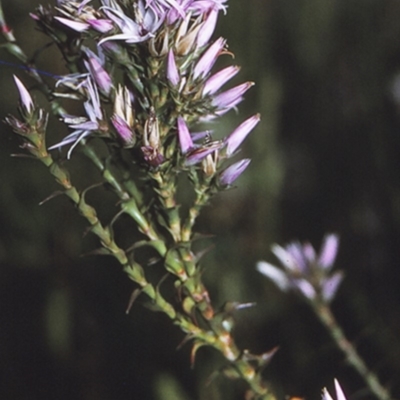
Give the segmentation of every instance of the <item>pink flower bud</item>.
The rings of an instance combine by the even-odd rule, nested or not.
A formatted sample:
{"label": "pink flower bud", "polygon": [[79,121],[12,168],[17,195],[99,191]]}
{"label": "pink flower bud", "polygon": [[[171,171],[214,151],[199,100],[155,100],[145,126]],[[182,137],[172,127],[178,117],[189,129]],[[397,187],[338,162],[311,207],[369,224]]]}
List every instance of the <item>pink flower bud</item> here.
{"label": "pink flower bud", "polygon": [[88,19],[87,22],[91,27],[99,32],[104,33],[105,33],[113,29],[115,27],[114,26],[111,20],[105,19]]}
{"label": "pink flower bud", "polygon": [[226,140],[227,146],[226,153],[229,158],[239,147],[253,128],[257,125],[260,120],[260,115],[256,114],[246,120],[240,125],[230,134]]}
{"label": "pink flower bud", "polygon": [[85,62],[86,66],[97,85],[100,90],[108,96],[113,85],[111,78],[107,71],[103,67],[100,62],[100,58],[96,56],[93,52],[88,49],[87,48],[86,52],[88,56],[88,60],[89,61]]}
{"label": "pink flower bud", "polygon": [[203,94],[204,96],[208,94],[211,95],[218,91],[221,87],[236,75],[239,71],[241,67],[235,66],[229,66],[214,74],[205,82],[203,90]]}
{"label": "pink flower bud", "polygon": [[197,47],[201,47],[207,44],[214,32],[216,25],[219,11],[217,9],[213,8],[209,13],[207,17],[203,23],[197,37]]}
{"label": "pink flower bud", "polygon": [[202,78],[206,76],[210,71],[224,47],[226,43],[226,40],[222,38],[219,38],[207,49],[197,63],[194,69],[193,78],[196,79],[200,77]]}
{"label": "pink flower bud", "polygon": [[78,32],[82,32],[87,30],[90,26],[88,23],[80,22],[67,19],[68,18],[58,17],[57,16],[53,18],[57,20],[60,22],[64,25],[65,25],[71,29],[76,31]]}
{"label": "pink flower bud", "polygon": [[176,64],[174,54],[171,48],[168,53],[167,66],[167,77],[170,82],[173,86],[177,86],[180,80],[179,72]]}
{"label": "pink flower bud", "polygon": [[243,159],[233,164],[224,170],[221,174],[219,178],[221,185],[226,186],[230,186],[244,171],[247,168],[251,161],[250,159]]}
{"label": "pink flower bud", "polygon": [[222,111],[226,111],[231,109],[237,105],[243,98],[243,94],[251,87],[255,84],[252,82],[247,82],[225,91],[215,96],[212,102],[213,105]]}
{"label": "pink flower bud", "polygon": [[177,123],[178,125],[178,135],[182,154],[186,154],[189,150],[193,148],[193,142],[188,129],[187,125],[185,121],[182,117],[178,117]]}

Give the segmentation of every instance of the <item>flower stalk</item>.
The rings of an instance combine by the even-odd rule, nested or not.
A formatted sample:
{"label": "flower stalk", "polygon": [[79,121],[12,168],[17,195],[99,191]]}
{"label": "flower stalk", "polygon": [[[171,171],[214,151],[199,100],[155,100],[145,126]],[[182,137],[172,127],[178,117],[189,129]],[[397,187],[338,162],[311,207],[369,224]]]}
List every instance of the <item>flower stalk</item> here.
{"label": "flower stalk", "polygon": [[[331,310],[330,305],[336,294],[343,277],[342,272],[332,272],[339,245],[339,237],[334,234],[327,234],[324,239],[319,255],[310,243],[293,242],[284,247],[273,245],[272,250],[283,266],[284,270],[263,261],[258,263],[257,269],[271,280],[283,291],[293,290],[304,300],[308,303],[320,321],[326,328],[339,349],[344,353],[348,362],[362,377],[373,395],[380,400],[392,400],[390,393],[380,382],[378,377],[370,370],[353,345],[346,337],[342,329],[336,320]],[[337,398],[344,398],[341,393]]]}
{"label": "flower stalk", "polygon": [[315,313],[321,322],[326,328],[332,338],[340,350],[345,354],[347,361],[360,375],[366,383],[371,393],[377,398],[381,400],[391,400],[392,398],[388,390],[381,384],[379,379],[376,374],[369,369],[365,362],[358,353],[354,346],[346,337],[341,327],[337,322],[328,304],[321,299],[315,301],[311,301],[310,304]]}

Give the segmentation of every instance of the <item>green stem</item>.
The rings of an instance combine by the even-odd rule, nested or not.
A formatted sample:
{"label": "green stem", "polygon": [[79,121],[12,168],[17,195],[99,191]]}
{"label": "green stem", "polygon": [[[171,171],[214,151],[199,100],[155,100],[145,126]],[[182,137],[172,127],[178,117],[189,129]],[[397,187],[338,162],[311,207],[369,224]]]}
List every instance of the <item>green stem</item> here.
{"label": "green stem", "polygon": [[[118,196],[122,201],[121,208],[136,221],[142,232],[152,241],[160,241],[159,236],[146,216],[141,212],[135,199],[120,183],[118,178],[115,174],[112,169],[107,166],[100,158],[92,147],[86,143],[82,148],[83,153],[87,156],[100,171],[103,177],[112,187]],[[165,256],[167,250],[165,248],[161,256]]]}
{"label": "green stem", "polygon": [[328,305],[323,300],[312,302],[312,306],[317,316],[327,329],[337,345],[346,356],[349,363],[361,376],[364,380],[373,394],[380,400],[391,400],[391,396],[387,389],[382,386],[376,374],[373,373],[367,366],[363,359],[360,357],[352,343],[346,338],[344,333],[340,326],[337,322]]}
{"label": "green stem", "polygon": [[200,188],[196,188],[196,198],[191,208],[189,209],[188,216],[185,221],[182,228],[182,240],[187,242],[191,240],[193,226],[203,207],[208,203],[210,196],[208,192],[209,187],[205,185],[201,185]]}

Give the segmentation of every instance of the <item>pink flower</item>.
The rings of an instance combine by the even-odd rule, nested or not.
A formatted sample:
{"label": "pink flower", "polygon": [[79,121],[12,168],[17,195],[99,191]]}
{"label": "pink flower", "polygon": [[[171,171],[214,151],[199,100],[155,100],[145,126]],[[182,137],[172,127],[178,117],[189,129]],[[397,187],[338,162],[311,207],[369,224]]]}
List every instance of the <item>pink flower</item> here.
{"label": "pink flower", "polygon": [[189,150],[193,148],[193,142],[189,132],[189,130],[185,121],[182,117],[178,117],[177,123],[178,127],[178,134],[180,146],[182,154],[186,154]]}
{"label": "pink flower", "polygon": [[222,51],[226,43],[226,40],[222,38],[219,38],[206,50],[202,56],[198,61],[194,69],[193,77],[194,79],[201,78],[205,77],[210,71],[215,62]]}
{"label": "pink flower", "polygon": [[168,53],[167,66],[167,77],[170,82],[173,86],[177,86],[180,80],[179,72],[176,64],[174,54],[172,49],[170,49]]}
{"label": "pink flower", "polygon": [[235,107],[237,104],[243,100],[243,94],[250,88],[255,84],[252,82],[247,82],[230,89],[223,92],[217,95],[213,98],[212,103],[219,111],[219,113],[224,113]]}
{"label": "pink flower", "polygon": [[226,155],[229,157],[233,155],[233,153],[237,150],[248,135],[254,128],[260,120],[260,115],[256,114],[246,120],[241,124],[227,137],[226,142],[227,147],[226,151]]}
{"label": "pink flower", "polygon": [[216,92],[226,83],[236,75],[239,71],[241,67],[234,66],[230,66],[221,70],[213,75],[209,78],[207,80],[204,85],[203,90],[203,95],[212,95]]}
{"label": "pink flower", "polygon": [[223,171],[220,176],[219,179],[220,184],[224,186],[231,186],[232,184],[244,171],[247,168],[251,161],[250,159],[243,159],[233,164]]}
{"label": "pink flower", "polygon": [[[337,235],[330,234],[325,236],[319,256],[317,255],[315,250],[310,243],[301,244],[298,242],[289,243],[286,247],[282,247],[276,244],[272,246],[272,251],[279,260],[284,268],[283,270],[269,263],[262,261],[257,264],[257,269],[263,274],[273,281],[281,290],[286,291],[292,289],[297,291],[307,299],[312,300],[319,298],[328,303],[332,301],[342,280],[343,276],[341,272],[330,273],[330,269],[336,256],[339,240]],[[329,268],[324,264],[320,263],[325,261],[323,255],[329,253]]]}
{"label": "pink flower", "polygon": [[[340,385],[338,381],[336,379],[334,380],[336,395],[336,400],[346,400],[346,398]],[[322,394],[322,400],[333,400],[333,399],[329,393],[326,388],[324,388]]]}

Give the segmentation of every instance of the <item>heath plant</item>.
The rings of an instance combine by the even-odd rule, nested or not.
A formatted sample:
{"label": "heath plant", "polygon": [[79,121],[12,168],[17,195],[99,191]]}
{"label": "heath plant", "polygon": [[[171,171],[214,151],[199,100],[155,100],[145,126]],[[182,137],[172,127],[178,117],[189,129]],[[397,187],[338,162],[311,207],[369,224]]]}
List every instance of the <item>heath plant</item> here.
{"label": "heath plant", "polygon": [[[47,36],[58,49],[69,72],[50,83],[40,74],[19,45],[2,12],[0,19],[5,48],[19,60],[49,103],[48,112],[40,106],[21,76],[13,76],[19,95],[19,117],[9,115],[5,120],[21,140],[21,148],[44,165],[60,186],[62,192],[73,204],[101,245],[94,253],[114,257],[135,287],[128,306],[128,312],[137,297],[144,296],[151,302],[152,309],[160,312],[184,333],[184,342],[191,344],[191,364],[195,361],[196,352],[204,346],[212,347],[224,357],[225,365],[221,372],[229,378],[243,380],[248,386],[242,398],[256,400],[272,400],[277,398],[269,382],[264,380],[263,371],[277,349],[267,349],[260,355],[237,347],[232,332],[233,326],[232,311],[249,306],[231,300],[216,311],[203,280],[202,251],[195,251],[194,243],[201,237],[195,230],[197,217],[217,194],[230,188],[249,165],[250,159],[240,157],[240,147],[259,122],[260,114],[245,116],[242,123],[224,138],[216,139],[213,132],[222,123],[224,115],[236,109],[254,82],[245,82],[232,87],[229,83],[239,72],[239,66],[230,65],[215,69],[218,59],[233,60],[225,39],[213,37],[219,15],[227,12],[227,0],[123,0],[79,1],[59,0],[57,4],[40,6],[30,14],[41,33]],[[371,390],[379,399],[388,400],[390,396],[357,354],[334,319],[329,307],[342,279],[342,273],[332,271],[338,245],[338,236],[328,235],[318,256],[310,244],[292,243],[285,248],[275,245],[273,251],[283,265],[284,270],[264,262],[258,263],[258,269],[284,291],[293,290],[306,299],[350,361],[366,380]],[[105,190],[112,191],[117,199],[112,222],[101,221],[96,207],[85,198],[91,187],[79,189],[68,166],[74,157],[85,157],[97,169]],[[115,236],[116,223],[122,215],[131,219],[137,229],[135,242],[128,247],[120,244]],[[49,118],[58,118],[66,128],[61,141],[48,127]],[[162,282],[147,271],[151,263],[164,271],[168,279]],[[72,100],[80,104],[82,113],[68,111]],[[345,396],[336,380],[337,400],[344,400]],[[183,204],[178,195],[182,189],[190,193]],[[332,399],[328,391],[323,390],[323,399]]]}

